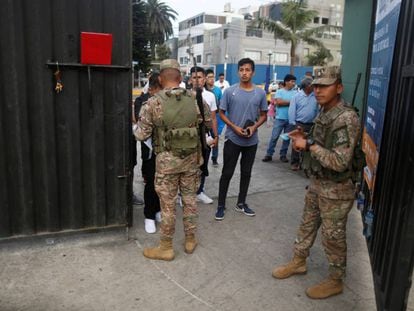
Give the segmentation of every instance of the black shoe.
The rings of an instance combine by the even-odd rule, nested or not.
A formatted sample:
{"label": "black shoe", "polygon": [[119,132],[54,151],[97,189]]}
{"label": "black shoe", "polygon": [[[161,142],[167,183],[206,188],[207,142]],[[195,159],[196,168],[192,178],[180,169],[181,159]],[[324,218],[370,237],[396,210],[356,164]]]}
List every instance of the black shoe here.
{"label": "black shoe", "polygon": [[217,160],[214,159],[212,160],[213,166],[218,166],[219,165],[217,161]]}
{"label": "black shoe", "polygon": [[280,159],[280,161],[285,163],[289,162],[286,156],[281,156]]}
{"label": "black shoe", "polygon": [[223,206],[218,206],[215,216],[215,220],[218,220],[219,221],[224,219],[225,209],[225,207]]}
{"label": "black shoe", "polygon": [[234,210],[238,212],[243,213],[248,216],[255,216],[255,212],[251,209],[249,208],[247,204],[243,203],[239,203],[235,206]]}
{"label": "black shoe", "polygon": [[261,160],[264,162],[268,162],[272,161],[272,157],[267,155]]}

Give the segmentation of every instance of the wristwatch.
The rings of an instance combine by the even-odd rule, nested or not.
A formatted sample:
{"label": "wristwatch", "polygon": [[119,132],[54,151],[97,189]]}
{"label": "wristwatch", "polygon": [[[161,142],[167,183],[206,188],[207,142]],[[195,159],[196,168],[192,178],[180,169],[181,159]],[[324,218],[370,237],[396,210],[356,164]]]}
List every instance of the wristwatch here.
{"label": "wristwatch", "polygon": [[306,145],[305,150],[308,151],[309,151],[310,146],[314,145],[315,143],[314,139],[312,138],[307,138],[306,143]]}

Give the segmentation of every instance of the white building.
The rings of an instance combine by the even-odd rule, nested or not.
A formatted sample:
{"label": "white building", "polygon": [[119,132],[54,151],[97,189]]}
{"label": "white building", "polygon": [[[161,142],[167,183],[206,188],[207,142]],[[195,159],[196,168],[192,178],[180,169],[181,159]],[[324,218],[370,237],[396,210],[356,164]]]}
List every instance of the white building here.
{"label": "white building", "polygon": [[232,22],[235,19],[243,18],[242,15],[232,13],[229,5],[226,5],[224,12],[216,14],[201,13],[195,16],[185,20],[179,23],[178,46],[177,58],[180,64],[184,66],[194,63],[190,57],[195,57],[198,65],[209,63],[205,59],[204,47],[205,45],[205,35],[209,30],[218,29],[227,24]]}
{"label": "white building", "polygon": [[[258,17],[271,17],[276,20],[280,18],[281,1],[276,1],[259,7],[249,7],[240,9],[237,14],[232,12],[230,5],[226,4],[222,13],[214,14],[201,13],[179,23],[179,33],[177,58],[184,70],[191,66],[190,56],[195,57],[198,65],[208,66],[226,63],[236,63],[240,58],[249,57],[259,64],[290,65],[290,44],[273,38],[273,34],[250,26],[251,20]],[[343,0],[308,0],[309,9],[317,10],[318,14],[309,27],[328,25],[342,26],[343,14]],[[341,56],[341,32],[335,31],[324,31],[319,38],[331,52],[334,57],[333,63],[339,63]],[[306,65],[306,56],[317,48],[303,44],[298,46],[296,52],[300,65]]]}

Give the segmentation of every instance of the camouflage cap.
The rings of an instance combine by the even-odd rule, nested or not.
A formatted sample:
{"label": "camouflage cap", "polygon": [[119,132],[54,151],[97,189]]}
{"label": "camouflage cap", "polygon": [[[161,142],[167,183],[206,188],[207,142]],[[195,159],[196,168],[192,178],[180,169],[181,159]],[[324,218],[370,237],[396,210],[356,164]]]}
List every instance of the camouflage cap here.
{"label": "camouflage cap", "polygon": [[317,69],[315,69],[315,78],[312,83],[312,85],[330,85],[334,84],[337,80],[341,80],[341,70],[339,66],[330,66],[328,67],[324,67]]}
{"label": "camouflage cap", "polygon": [[177,60],[173,59],[164,59],[160,64],[160,71],[170,68],[171,69],[175,69],[179,71],[180,71],[180,65]]}

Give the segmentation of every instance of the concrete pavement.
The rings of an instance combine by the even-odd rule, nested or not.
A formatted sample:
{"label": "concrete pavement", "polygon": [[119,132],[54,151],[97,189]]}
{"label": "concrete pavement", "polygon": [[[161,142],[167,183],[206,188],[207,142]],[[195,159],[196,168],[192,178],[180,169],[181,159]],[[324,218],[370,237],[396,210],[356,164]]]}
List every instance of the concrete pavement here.
{"label": "concrete pavement", "polygon": [[[308,181],[301,172],[292,172],[289,165],[276,160],[269,163],[262,163],[271,129],[263,125],[260,131],[261,140],[257,154],[247,202],[256,213],[256,217],[248,217],[233,210],[237,199],[239,175],[237,168],[230,187],[225,218],[221,223],[214,220],[221,167],[210,166],[210,175],[206,181],[206,193],[216,199],[213,205],[199,204],[199,245],[194,254],[188,256],[183,249],[184,237],[181,218],[181,211],[178,207],[177,228],[174,243],[176,258],[173,262],[151,261],[142,256],[143,247],[158,244],[158,234],[146,234],[143,227],[143,213],[141,205],[134,208],[134,226],[129,233],[129,241],[125,232],[104,232],[93,234],[81,234],[69,237],[41,238],[0,244],[0,310],[218,310],[376,310],[370,264],[362,231],[361,217],[355,207],[350,214],[348,222],[348,265],[344,293],[326,300],[316,301],[309,299],[304,292],[307,287],[316,283],[326,276],[328,266],[319,237],[312,249],[308,264],[308,273],[303,276],[295,276],[285,280],[276,280],[270,275],[273,267],[290,259],[292,254],[292,245],[302,212],[305,189]],[[137,167],[134,185],[135,192],[142,193],[142,181]]]}

